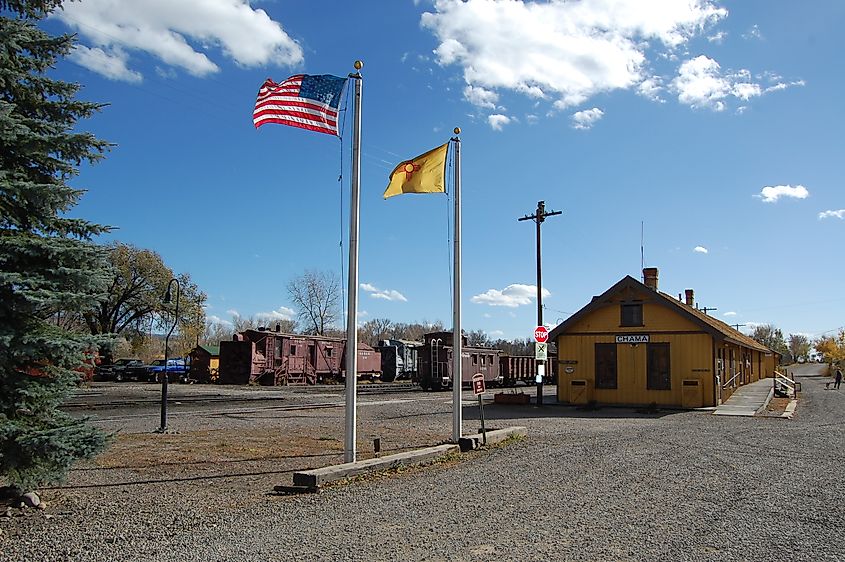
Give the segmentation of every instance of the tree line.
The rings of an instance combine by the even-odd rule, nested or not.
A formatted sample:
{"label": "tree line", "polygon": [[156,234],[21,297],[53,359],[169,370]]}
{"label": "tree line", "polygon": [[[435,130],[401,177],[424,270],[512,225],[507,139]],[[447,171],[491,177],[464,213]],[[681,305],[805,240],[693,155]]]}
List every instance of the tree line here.
{"label": "tree line", "polygon": [[813,348],[825,363],[829,364],[838,363],[845,360],[845,329],[840,329],[836,335],[823,335],[817,338],[813,339],[804,334],[790,334],[785,338],[782,330],[770,324],[756,325],[750,335],[754,339],[782,356],[786,362],[809,361],[812,357]]}

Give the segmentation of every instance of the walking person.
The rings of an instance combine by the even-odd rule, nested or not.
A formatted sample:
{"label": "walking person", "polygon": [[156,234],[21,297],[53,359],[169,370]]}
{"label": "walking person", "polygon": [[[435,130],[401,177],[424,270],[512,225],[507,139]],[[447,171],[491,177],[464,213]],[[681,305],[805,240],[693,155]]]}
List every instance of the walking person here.
{"label": "walking person", "polygon": [[838,367],[835,373],[834,385],[834,389],[839,389],[842,379],[842,372]]}

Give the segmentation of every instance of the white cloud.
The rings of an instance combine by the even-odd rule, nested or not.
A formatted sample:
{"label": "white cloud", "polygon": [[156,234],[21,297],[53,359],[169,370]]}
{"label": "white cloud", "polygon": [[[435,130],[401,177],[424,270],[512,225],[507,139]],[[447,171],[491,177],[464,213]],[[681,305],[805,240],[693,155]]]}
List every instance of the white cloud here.
{"label": "white cloud", "polygon": [[727,32],[719,31],[707,37],[707,40],[712,43],[721,44],[727,36]]}
{"label": "white cloud", "polygon": [[762,32],[760,30],[758,25],[754,24],[749,30],[741,36],[747,40],[753,39],[762,40],[763,38]]}
{"label": "white cloud", "polygon": [[709,250],[705,247],[699,245],[694,248],[693,251],[694,252],[698,253],[707,254],[709,253]]}
{"label": "white cloud", "polygon": [[486,89],[482,87],[474,87],[469,85],[464,88],[464,96],[467,101],[479,107],[490,109],[495,109],[498,101],[498,94],[494,91]]}
{"label": "white cloud", "polygon": [[[520,306],[529,304],[536,300],[537,285],[511,284],[501,290],[494,289],[490,289],[478,295],[471,297],[471,302],[478,304],[486,304],[490,306],[501,306],[513,308]],[[551,294],[545,287],[542,291],[544,298]]]}
{"label": "white cloud", "polygon": [[655,0],[645,3],[640,0],[582,0],[578,2],[525,2],[509,0],[435,0],[433,10],[422,14],[420,23],[437,37],[439,44],[433,53],[441,66],[457,65],[462,68],[464,81],[469,86],[492,91],[507,89],[533,97],[556,99],[555,108],[562,109],[581,103],[595,94],[638,86],[645,78],[644,71],[649,66],[646,53],[660,46],[671,50],[680,48],[692,38],[727,16],[727,10],[719,7],[711,0]]}
{"label": "white cloud", "polygon": [[407,298],[399,292],[395,290],[382,290],[368,283],[361,283],[360,288],[366,292],[368,292],[372,298],[381,299],[391,301],[398,301],[407,302]]}
{"label": "white cloud", "polygon": [[797,81],[785,82],[778,82],[773,85],[766,88],[763,93],[767,93],[777,91],[784,90],[790,87],[797,86],[805,86],[806,82],[803,80],[795,80]]}
{"label": "white cloud", "polygon": [[233,324],[231,321],[221,318],[215,315],[210,315],[206,317],[207,322],[214,324],[220,324],[231,327]]}
{"label": "white cloud", "polygon": [[269,312],[259,312],[254,316],[259,319],[280,320],[291,320],[296,316],[295,311],[287,307],[282,306],[277,309]]}
{"label": "white cloud", "polygon": [[98,47],[90,48],[83,45],[76,45],[69,58],[78,64],[109,79],[134,83],[142,82],[143,78],[140,73],[130,70],[127,66],[128,56],[126,52],[116,47],[110,48],[108,52]]}
{"label": "white cloud", "polygon": [[495,114],[488,116],[488,123],[493,130],[500,131],[503,129],[503,126],[509,124],[512,120],[511,118],[505,115],[499,114]]}
{"label": "white cloud", "polygon": [[753,97],[758,97],[764,93],[762,86],[753,82],[749,71],[744,69],[730,73],[723,73],[718,62],[704,55],[701,55],[693,59],[685,61],[679,68],[677,77],[671,82],[671,88],[678,96],[679,101],[694,108],[705,108],[720,112],[726,108],[726,101],[731,97],[741,100],[746,101]]}
{"label": "white cloud", "polygon": [[767,186],[763,187],[760,194],[755,196],[768,203],[775,202],[781,197],[787,197],[799,199],[806,199],[809,195],[808,189],[801,185],[794,186],[788,185],[780,185],[776,186]]}
{"label": "white cloud", "polygon": [[228,309],[226,312],[226,313],[231,315],[234,317],[240,317],[240,313],[235,309]]}
{"label": "white cloud", "polygon": [[604,113],[601,109],[595,107],[588,110],[585,110],[574,113],[571,117],[573,129],[588,130],[599,120],[603,117]]}
{"label": "white cloud", "polygon": [[504,332],[501,330],[495,330],[488,332],[488,336],[496,338],[500,338],[504,336]]}
{"label": "white cloud", "polygon": [[[218,71],[220,67],[210,58],[218,48],[223,56],[244,67],[272,65],[294,66],[303,63],[303,52],[298,43],[287,34],[279,23],[271,19],[263,9],[253,9],[245,0],[146,0],[142,2],[119,2],[112,0],[88,0],[67,3],[53,15],[78,33],[84,42],[93,47],[76,55],[77,62],[110,78],[138,82],[140,74],[127,68],[128,56],[124,52],[137,51],[159,59],[165,65],[178,68],[196,76],[204,76]],[[125,72],[119,73],[121,60]]]}
{"label": "white cloud", "polygon": [[845,218],[845,209],[841,209],[837,210],[827,210],[819,213],[818,218],[819,220],[836,217],[836,218],[841,219]]}
{"label": "white cloud", "polygon": [[661,97],[660,93],[665,89],[663,85],[663,78],[659,76],[651,76],[640,83],[637,89],[640,95],[658,103],[665,103],[665,100]]}
{"label": "white cloud", "polygon": [[733,317],[737,316],[737,313],[734,311],[728,311],[723,314],[724,317]]}

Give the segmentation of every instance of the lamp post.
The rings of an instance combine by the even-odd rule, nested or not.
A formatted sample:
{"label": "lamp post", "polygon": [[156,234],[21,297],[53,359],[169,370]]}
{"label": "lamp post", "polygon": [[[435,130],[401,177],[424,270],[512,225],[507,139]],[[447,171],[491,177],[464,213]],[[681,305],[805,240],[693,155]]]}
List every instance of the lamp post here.
{"label": "lamp post", "polygon": [[172,299],[171,287],[174,282],[176,285],[176,290],[174,319],[173,323],[165,338],[164,369],[162,379],[161,408],[161,419],[160,426],[155,432],[164,434],[167,430],[167,398],[169,377],[168,372],[169,340],[178,322],[179,304],[181,289],[178,279],[172,278],[168,283],[166,292],[163,299],[163,304],[169,304]]}

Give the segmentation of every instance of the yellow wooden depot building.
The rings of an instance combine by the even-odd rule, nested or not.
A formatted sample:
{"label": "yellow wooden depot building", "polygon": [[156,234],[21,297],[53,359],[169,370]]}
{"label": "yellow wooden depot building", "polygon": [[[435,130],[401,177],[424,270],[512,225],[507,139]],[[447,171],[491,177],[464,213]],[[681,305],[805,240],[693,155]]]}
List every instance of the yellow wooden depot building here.
{"label": "yellow wooden depot building", "polygon": [[658,291],[658,268],[645,268],[643,272],[644,284],[628,275],[551,331],[550,340],[556,342],[558,367],[558,400],[563,403],[582,404],[590,402],[625,405],[651,405],[688,408],[718,405],[729,397],[739,386],[772,376],[779,357],[766,347],[696,307],[693,290],[686,289],[684,299]]}

